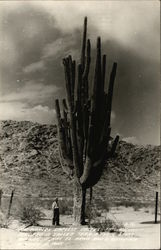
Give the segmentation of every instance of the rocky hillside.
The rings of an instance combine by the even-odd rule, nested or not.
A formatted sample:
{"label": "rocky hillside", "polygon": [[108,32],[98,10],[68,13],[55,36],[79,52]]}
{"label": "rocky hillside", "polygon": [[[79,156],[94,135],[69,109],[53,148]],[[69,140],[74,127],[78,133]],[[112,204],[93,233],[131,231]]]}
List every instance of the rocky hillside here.
{"label": "rocky hillside", "polygon": [[[0,187],[3,191],[4,195],[10,194],[11,190],[15,188],[15,194],[20,197],[21,196],[49,198],[57,196],[62,197],[71,197],[72,193],[72,185],[68,177],[63,172],[60,166],[59,160],[55,125],[42,125],[25,121],[20,122],[10,121],[0,121]],[[159,189],[160,175],[160,158],[161,146],[151,146],[149,145],[145,147],[133,145],[122,141],[118,144],[116,155],[106,165],[102,178],[94,188],[94,195],[100,199],[119,201],[125,200],[146,202],[154,200],[156,190]]]}

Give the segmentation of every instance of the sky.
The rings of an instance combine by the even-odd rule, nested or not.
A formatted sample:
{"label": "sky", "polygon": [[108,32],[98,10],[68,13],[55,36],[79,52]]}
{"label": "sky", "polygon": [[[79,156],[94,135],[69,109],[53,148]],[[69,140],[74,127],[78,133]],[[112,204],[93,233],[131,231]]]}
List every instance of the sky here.
{"label": "sky", "polygon": [[113,62],[118,62],[118,68],[115,84],[112,111],[112,135],[118,134],[126,141],[142,145],[147,144],[151,144],[156,145],[160,144],[160,48],[160,2],[157,0],[144,0],[140,1],[134,0],[108,1],[49,1],[0,1],[0,116],[0,120],[10,119],[19,121],[24,120],[29,120],[35,122],[51,124],[55,124],[56,122],[54,103],[55,98],[65,98],[65,86],[64,73],[62,63],[62,58],[70,54],[79,62],[83,21],[84,17],[88,16],[88,36],[91,40],[92,48],[92,60],[95,60],[96,37],[101,36],[103,53],[107,54],[107,72],[106,81],[108,82],[110,72]]}

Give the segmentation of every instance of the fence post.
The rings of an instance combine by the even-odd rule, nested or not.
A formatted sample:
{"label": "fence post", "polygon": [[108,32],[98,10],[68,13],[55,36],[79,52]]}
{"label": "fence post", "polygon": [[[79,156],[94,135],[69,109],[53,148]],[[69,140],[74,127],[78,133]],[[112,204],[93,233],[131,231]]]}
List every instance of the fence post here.
{"label": "fence post", "polygon": [[156,192],[155,206],[155,223],[157,223],[157,219],[158,207],[158,192]]}
{"label": "fence post", "polygon": [[3,192],[0,188],[0,207],[1,209],[2,199],[2,194]]}
{"label": "fence post", "polygon": [[12,190],[12,191],[9,204],[8,212],[7,216],[9,219],[11,209],[12,203],[14,192],[14,190]]}

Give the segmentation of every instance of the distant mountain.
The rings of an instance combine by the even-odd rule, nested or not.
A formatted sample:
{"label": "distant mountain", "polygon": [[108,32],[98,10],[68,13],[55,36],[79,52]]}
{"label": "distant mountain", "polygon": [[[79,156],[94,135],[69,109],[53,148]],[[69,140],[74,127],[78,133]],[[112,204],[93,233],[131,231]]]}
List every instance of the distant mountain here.
{"label": "distant mountain", "polygon": [[[0,121],[0,188],[3,189],[4,195],[10,194],[11,191],[14,187],[16,196],[48,197],[48,198],[56,196],[67,197],[71,197],[72,193],[72,186],[70,180],[62,170],[59,162],[57,138],[57,130],[55,125],[43,125],[26,121],[18,122],[9,120],[7,121]],[[160,177],[160,159],[161,147],[148,145],[144,147],[120,141],[115,156],[106,164],[102,178],[94,188],[94,196],[99,199],[106,200],[121,201],[125,200],[134,201],[149,202],[154,200],[155,191],[159,189]]]}

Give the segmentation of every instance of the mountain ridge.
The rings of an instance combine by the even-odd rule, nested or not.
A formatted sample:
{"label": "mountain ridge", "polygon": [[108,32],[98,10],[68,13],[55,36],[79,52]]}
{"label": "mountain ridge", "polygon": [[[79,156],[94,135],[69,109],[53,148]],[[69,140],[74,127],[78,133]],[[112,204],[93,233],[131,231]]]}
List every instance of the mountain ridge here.
{"label": "mountain ridge", "polygon": [[[22,121],[18,122],[10,120],[6,121],[0,121],[0,139],[1,143],[0,148],[0,171],[1,181],[0,188],[3,189],[4,195],[10,194],[11,190],[15,188],[15,195],[20,196],[29,196],[47,198],[56,196],[63,197],[72,197],[72,187],[70,179],[66,175],[61,168],[59,160],[58,151],[57,132],[56,125],[51,125],[34,123],[27,121]],[[96,197],[100,197],[100,199],[120,201],[125,200],[134,200],[142,202],[153,202],[155,191],[159,189],[160,181],[160,159],[161,147],[151,145],[143,146],[130,144],[124,141],[120,141],[114,157],[110,159],[106,165],[102,176],[100,180],[93,189]]]}

